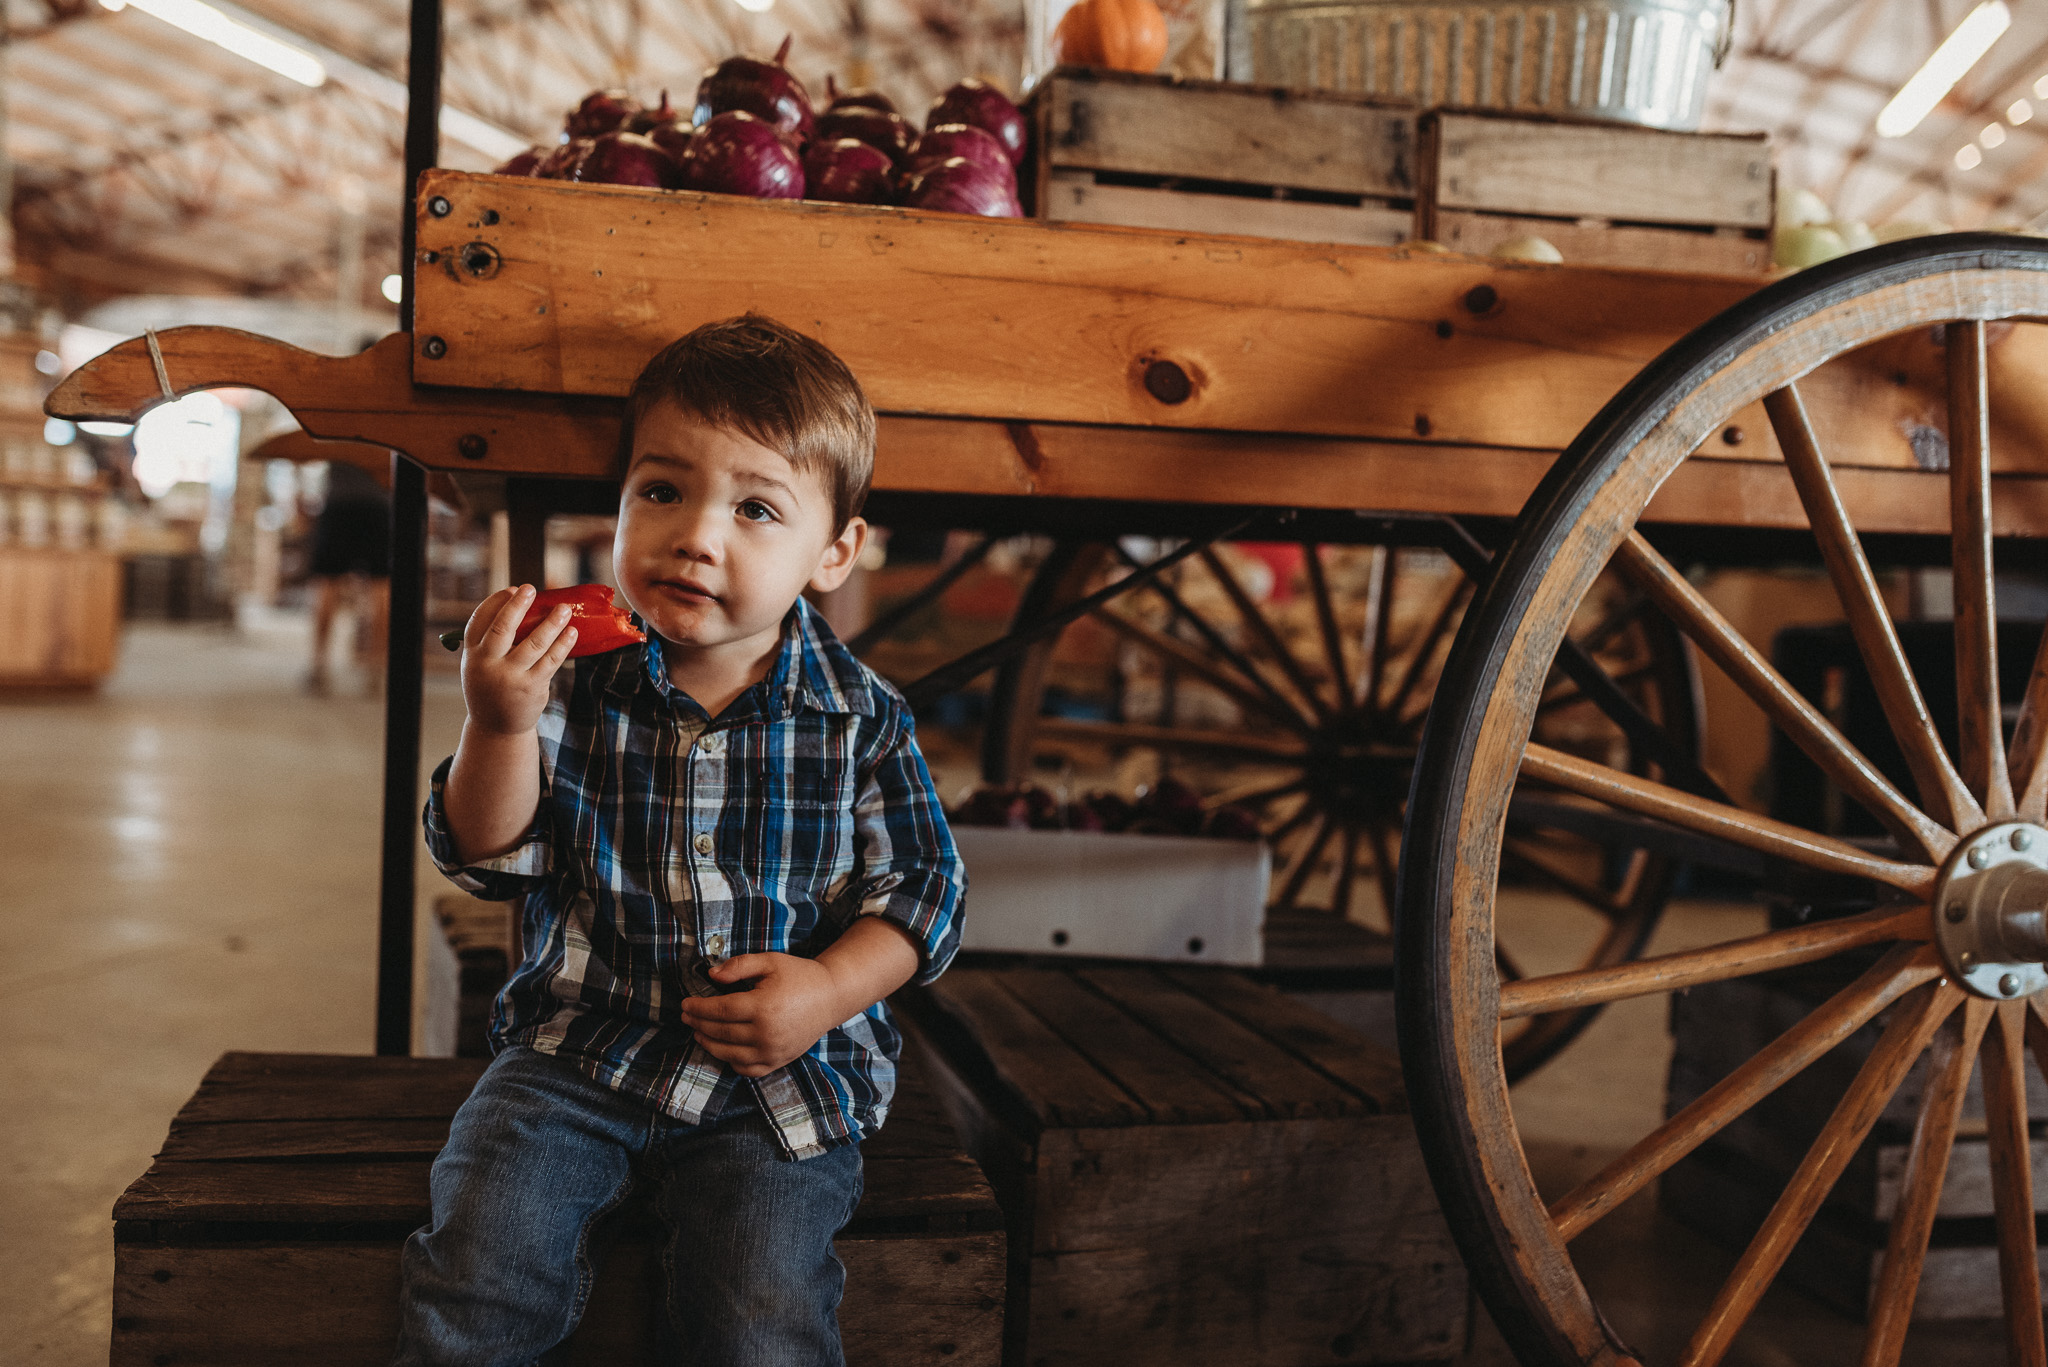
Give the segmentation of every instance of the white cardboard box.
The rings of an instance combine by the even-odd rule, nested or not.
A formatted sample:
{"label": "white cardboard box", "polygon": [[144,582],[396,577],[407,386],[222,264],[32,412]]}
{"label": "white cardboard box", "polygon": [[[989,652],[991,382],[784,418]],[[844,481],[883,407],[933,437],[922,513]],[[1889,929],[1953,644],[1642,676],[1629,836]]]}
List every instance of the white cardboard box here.
{"label": "white cardboard box", "polygon": [[1262,962],[1262,924],[1272,858],[1264,842],[1125,833],[1019,830],[956,826],[952,832],[969,871],[963,949],[1254,966]]}

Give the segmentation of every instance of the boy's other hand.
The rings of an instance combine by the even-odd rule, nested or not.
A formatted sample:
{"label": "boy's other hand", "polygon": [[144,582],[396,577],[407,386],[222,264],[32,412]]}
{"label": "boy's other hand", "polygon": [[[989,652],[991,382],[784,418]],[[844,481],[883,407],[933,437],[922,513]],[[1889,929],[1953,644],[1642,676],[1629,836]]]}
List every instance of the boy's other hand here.
{"label": "boy's other hand", "polygon": [[554,608],[522,641],[514,638],[536,594],[531,585],[522,585],[495,592],[478,606],[465,629],[460,675],[470,725],[498,735],[518,735],[534,730],[547,701],[552,677],[568,656],[578,634],[570,623],[571,611],[566,605]]}
{"label": "boy's other hand", "polygon": [[843,988],[828,967],[818,961],[781,953],[768,952],[733,956],[708,970],[712,981],[728,986],[754,979],[753,989],[716,996],[687,996],[681,1004],[683,1016],[707,1051],[742,1075],[752,1078],[765,1076],[804,1054],[828,1031],[854,1015],[861,1007],[845,1005]]}

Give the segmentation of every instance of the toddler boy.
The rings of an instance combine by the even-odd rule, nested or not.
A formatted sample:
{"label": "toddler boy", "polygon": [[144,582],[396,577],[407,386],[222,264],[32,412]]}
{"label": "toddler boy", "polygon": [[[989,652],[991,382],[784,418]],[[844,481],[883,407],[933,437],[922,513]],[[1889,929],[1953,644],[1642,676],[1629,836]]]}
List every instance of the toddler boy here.
{"label": "toddler boy", "polygon": [[492,1059],[432,1168],[432,1220],[404,1248],[400,1363],[529,1364],[575,1330],[591,1286],[591,1230],[634,1187],[648,1183],[667,1229],[665,1359],[719,1367],[809,1367],[842,1362],[835,1314],[844,1278],[831,1243],[861,1197],[859,1142],[885,1121],[901,1040],[881,999],[908,980],[933,980],[957,950],[965,878],[900,695],[854,659],[800,594],[841,584],[864,548],[875,420],[851,372],[821,344],[751,314],[697,329],[663,351],[642,372],[628,401],[614,570],[649,640],[563,666],[575,639],[564,607],[513,643],[534,591],[525,586],[492,594],[469,620],[461,669],[467,715],[457,753],[437,769],[424,819],[434,860],[461,887],[490,899],[523,895],[524,961],[495,1004]]}

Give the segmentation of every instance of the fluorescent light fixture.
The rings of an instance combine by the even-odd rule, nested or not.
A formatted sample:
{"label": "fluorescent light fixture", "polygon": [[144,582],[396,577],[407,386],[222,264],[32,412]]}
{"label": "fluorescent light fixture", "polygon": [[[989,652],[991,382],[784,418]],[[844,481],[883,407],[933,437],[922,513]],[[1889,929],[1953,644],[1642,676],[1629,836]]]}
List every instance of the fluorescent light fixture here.
{"label": "fluorescent light fixture", "polygon": [[1974,144],[1968,144],[1959,149],[1955,154],[1954,159],[1957,166],[1961,169],[1967,171],[1975,168],[1982,163],[1982,154]]}
{"label": "fluorescent light fixture", "polygon": [[1980,134],[1978,141],[1987,150],[1997,149],[2007,139],[2003,124],[1994,122],[1986,125]]}
{"label": "fluorescent light fixture", "polygon": [[763,13],[771,9],[775,0],[734,0],[739,7],[752,13]]}
{"label": "fluorescent light fixture", "polygon": [[386,299],[395,304],[401,302],[403,283],[401,275],[393,273],[384,277],[381,283],[381,292]]}
{"label": "fluorescent light fixture", "polygon": [[2033,108],[2029,101],[2022,97],[2009,106],[2006,112],[2006,120],[2014,126],[2020,126],[2030,121],[2033,116]]}
{"label": "fluorescent light fixture", "polygon": [[1882,137],[1897,138],[1913,131],[2010,26],[2011,14],[2005,0],[1986,0],[1974,8],[1879,113],[1875,128]]}
{"label": "fluorescent light fixture", "polygon": [[79,429],[91,435],[110,438],[125,437],[134,431],[134,424],[105,421],[85,421],[78,424]]}
{"label": "fluorescent light fixture", "polygon": [[203,0],[100,0],[102,7],[116,11],[133,7],[287,78],[312,88],[325,84],[328,74],[321,60],[303,49],[283,42],[235,21]]}

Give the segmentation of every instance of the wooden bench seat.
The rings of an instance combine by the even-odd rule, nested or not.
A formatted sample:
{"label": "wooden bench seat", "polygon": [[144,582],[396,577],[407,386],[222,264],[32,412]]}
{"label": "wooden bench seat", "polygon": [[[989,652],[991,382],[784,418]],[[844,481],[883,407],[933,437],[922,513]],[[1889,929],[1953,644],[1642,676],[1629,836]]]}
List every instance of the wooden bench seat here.
{"label": "wooden bench seat", "polygon": [[[113,1367],[372,1364],[388,1360],[396,1335],[399,1253],[404,1238],[428,1219],[428,1166],[445,1141],[451,1117],[485,1066],[481,1060],[233,1053],[221,1057],[173,1122],[161,1153],[116,1204]],[[885,1130],[864,1145],[866,1191],[858,1212],[836,1244],[848,1274],[840,1325],[851,1367],[936,1361],[991,1366],[998,1360],[1004,1297],[1004,1234],[992,1193],[923,1082],[914,1059],[906,1059],[903,1084]],[[646,1208],[630,1203],[605,1228],[612,1241],[568,1361],[620,1367],[651,1360],[660,1228]]]}

